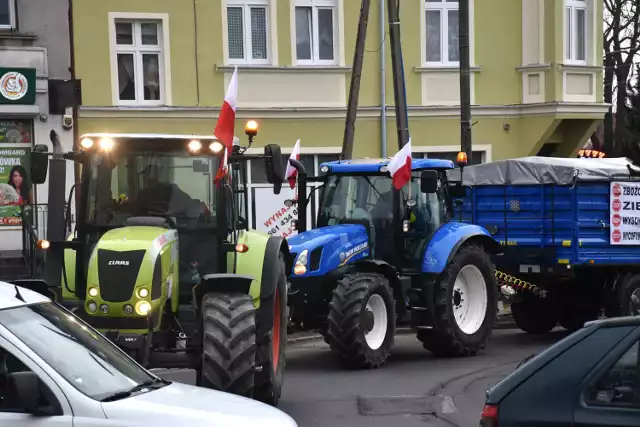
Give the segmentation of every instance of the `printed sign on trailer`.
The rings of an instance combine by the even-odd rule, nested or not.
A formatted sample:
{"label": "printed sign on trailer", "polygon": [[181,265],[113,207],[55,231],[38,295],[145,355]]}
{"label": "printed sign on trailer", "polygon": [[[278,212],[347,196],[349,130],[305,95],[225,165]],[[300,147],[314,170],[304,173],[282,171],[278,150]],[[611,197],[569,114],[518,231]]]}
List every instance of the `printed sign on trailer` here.
{"label": "printed sign on trailer", "polygon": [[610,244],[615,245],[640,245],[640,182],[612,182],[610,185]]}

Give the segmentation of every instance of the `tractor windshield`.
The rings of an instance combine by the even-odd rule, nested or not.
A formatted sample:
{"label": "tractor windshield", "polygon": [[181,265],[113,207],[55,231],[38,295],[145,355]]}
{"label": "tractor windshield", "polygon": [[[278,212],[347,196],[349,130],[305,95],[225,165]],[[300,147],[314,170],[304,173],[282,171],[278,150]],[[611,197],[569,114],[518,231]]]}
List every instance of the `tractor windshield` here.
{"label": "tractor windshield", "polygon": [[196,157],[180,152],[128,152],[113,159],[107,156],[97,155],[92,159],[89,183],[89,195],[85,220],[88,225],[119,227],[125,225],[126,219],[135,216],[153,216],[170,217],[180,229],[195,229],[215,227],[215,207],[216,189],[213,180],[220,160],[216,157],[205,156]]}
{"label": "tractor windshield", "polygon": [[400,192],[399,202],[403,204],[395,206],[393,195],[395,191],[390,177],[385,175],[363,176],[334,175],[329,177],[322,193],[318,219],[318,227],[345,223],[361,223],[368,224],[371,241],[379,255],[386,242],[388,247],[392,247],[388,242],[393,241],[394,214],[411,219],[411,235],[428,236],[444,223],[446,212],[446,195],[441,181],[435,194],[427,194],[420,192],[420,172],[412,172],[411,197],[416,203],[409,212],[406,203],[409,197],[409,187],[405,186]]}

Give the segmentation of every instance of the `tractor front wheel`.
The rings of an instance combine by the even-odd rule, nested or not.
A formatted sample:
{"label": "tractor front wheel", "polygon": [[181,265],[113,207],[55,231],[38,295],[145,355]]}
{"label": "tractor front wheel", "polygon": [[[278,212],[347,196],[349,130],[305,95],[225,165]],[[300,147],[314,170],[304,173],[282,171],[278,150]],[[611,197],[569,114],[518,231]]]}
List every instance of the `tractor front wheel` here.
{"label": "tractor front wheel", "polygon": [[257,324],[257,365],[260,369],[256,371],[255,382],[255,399],[271,405],[276,406],[281,395],[284,379],[284,373],[286,361],[285,355],[287,336],[287,281],[284,257],[281,253],[278,260],[276,287],[272,295],[261,302],[261,310],[265,309],[273,321],[270,329]]}
{"label": "tractor front wheel", "polygon": [[228,294],[206,293],[202,302],[202,327],[203,345],[202,364],[199,385],[210,388],[246,397],[253,398],[254,388],[254,378],[256,355],[256,341],[255,312],[251,296],[246,294]]}
{"label": "tractor front wheel", "polygon": [[489,256],[479,245],[466,245],[458,252],[437,281],[434,288],[435,323],[433,329],[418,331],[417,338],[423,343],[423,347],[439,357],[450,357],[473,356],[483,349],[491,336],[497,313],[498,287],[495,277],[494,268]]}
{"label": "tractor front wheel", "polygon": [[329,306],[327,340],[332,350],[348,368],[360,369],[364,368],[369,369],[376,368],[385,363],[391,352],[394,340],[396,318],[394,297],[387,278],[379,274],[373,273],[346,274],[338,283]]}

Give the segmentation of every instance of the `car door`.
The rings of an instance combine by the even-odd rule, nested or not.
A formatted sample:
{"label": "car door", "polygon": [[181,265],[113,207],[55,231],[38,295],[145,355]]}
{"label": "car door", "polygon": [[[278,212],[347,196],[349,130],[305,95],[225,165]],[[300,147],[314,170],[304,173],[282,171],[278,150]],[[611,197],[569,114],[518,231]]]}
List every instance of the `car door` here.
{"label": "car door", "polygon": [[[14,346],[0,336],[0,426],[23,427],[73,427],[73,419],[71,409],[63,393],[47,374]],[[14,392],[16,383],[26,384],[29,380],[39,385],[38,389],[43,392],[39,397],[38,407],[29,413],[24,406],[24,402]],[[47,415],[48,408],[53,410]]]}
{"label": "car door", "polygon": [[611,350],[604,359],[599,362],[582,383],[581,392],[574,409],[574,427],[636,427],[640,425],[640,328],[637,328]]}

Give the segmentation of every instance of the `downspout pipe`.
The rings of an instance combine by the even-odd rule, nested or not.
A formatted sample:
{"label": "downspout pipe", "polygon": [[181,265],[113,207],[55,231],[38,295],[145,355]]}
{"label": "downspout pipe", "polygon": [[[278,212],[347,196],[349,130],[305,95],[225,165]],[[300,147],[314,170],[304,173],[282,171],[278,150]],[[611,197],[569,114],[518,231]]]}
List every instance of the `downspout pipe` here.
{"label": "downspout pipe", "polygon": [[380,55],[380,112],[381,150],[381,158],[387,158],[387,125],[386,102],[386,29],[385,0],[380,0],[380,18],[379,22],[380,32],[381,46],[379,51]]}

